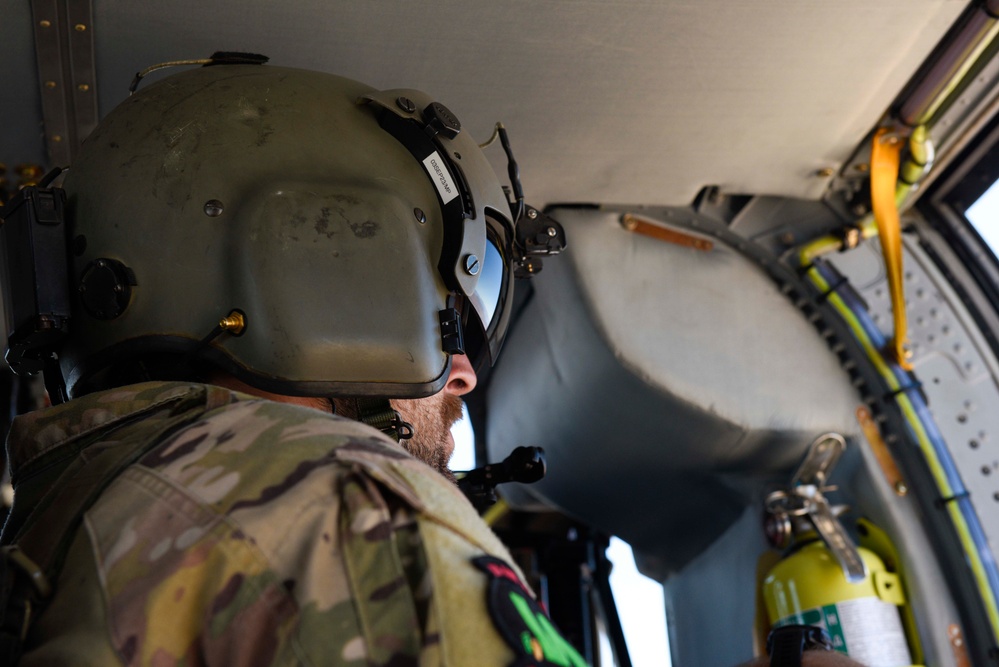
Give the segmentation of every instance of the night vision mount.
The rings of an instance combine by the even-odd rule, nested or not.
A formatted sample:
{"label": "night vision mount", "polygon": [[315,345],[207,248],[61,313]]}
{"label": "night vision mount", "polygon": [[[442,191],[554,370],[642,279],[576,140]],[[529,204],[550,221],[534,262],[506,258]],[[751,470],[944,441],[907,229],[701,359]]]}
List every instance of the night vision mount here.
{"label": "night vision mount", "polygon": [[[519,173],[519,166],[515,160],[506,130],[502,123],[497,123],[492,137],[479,147],[486,148],[498,138],[508,159],[508,174],[511,182],[513,199],[510,203],[515,229],[512,245],[515,252],[514,260],[517,264],[516,277],[527,278],[541,271],[543,267],[542,256],[560,254],[566,247],[566,239],[564,230],[558,222],[541,211],[525,204],[524,195]],[[507,197],[511,197],[511,191],[504,187]]]}
{"label": "night vision mount", "polygon": [[[515,222],[516,232],[513,246],[517,250],[515,277],[520,278],[527,278],[540,272],[543,267],[542,256],[558,255],[566,246],[565,234],[561,225],[543,212],[529,206],[525,206],[525,213]],[[511,206],[516,210],[516,204]]]}

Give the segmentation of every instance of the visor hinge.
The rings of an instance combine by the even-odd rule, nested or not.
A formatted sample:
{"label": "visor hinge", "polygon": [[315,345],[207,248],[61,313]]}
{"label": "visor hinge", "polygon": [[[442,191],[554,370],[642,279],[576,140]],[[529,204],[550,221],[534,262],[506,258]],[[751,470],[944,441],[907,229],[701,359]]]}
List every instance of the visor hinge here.
{"label": "visor hinge", "polygon": [[457,354],[465,354],[465,344],[463,330],[460,313],[452,306],[439,311],[439,318],[441,333],[442,351],[450,355]]}

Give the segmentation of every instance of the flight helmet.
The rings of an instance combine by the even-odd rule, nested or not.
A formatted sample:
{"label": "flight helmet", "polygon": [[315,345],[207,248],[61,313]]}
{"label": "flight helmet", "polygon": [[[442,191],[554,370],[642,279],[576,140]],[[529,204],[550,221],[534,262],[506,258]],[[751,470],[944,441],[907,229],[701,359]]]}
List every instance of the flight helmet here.
{"label": "flight helmet", "polygon": [[[534,270],[528,255],[549,254],[565,244],[560,226],[548,220],[528,252],[516,233],[516,217],[527,219],[522,197],[511,203],[481,149],[448,109],[424,93],[411,90],[382,91],[330,74],[256,64],[215,64],[178,73],[142,88],[112,111],[83,143],[64,183],[70,318],[56,322],[66,333],[56,353],[69,397],[108,385],[107,378],[127,366],[165,360],[182,378],[188,367],[215,367],[261,389],[289,395],[419,397],[437,392],[447,381],[451,354],[466,352],[482,365],[495,359],[509,320],[514,268]],[[11,344],[7,361],[28,360],[33,350]]]}

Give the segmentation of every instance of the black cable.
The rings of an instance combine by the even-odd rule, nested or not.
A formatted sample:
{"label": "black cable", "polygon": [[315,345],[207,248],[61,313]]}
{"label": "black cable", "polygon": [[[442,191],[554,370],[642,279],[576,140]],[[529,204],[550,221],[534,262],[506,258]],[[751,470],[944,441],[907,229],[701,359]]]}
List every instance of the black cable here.
{"label": "black cable", "polygon": [[519,172],[519,166],[515,160],[505,127],[499,124],[498,129],[500,141],[508,160],[508,172],[517,206],[517,209],[514,216],[514,225],[518,222],[523,215],[525,207],[525,200]]}
{"label": "black cable", "polygon": [[958,501],[963,499],[970,498],[970,492],[966,491],[950,496],[937,499],[935,503],[937,507],[942,508],[947,504],[951,502]]}
{"label": "black cable", "polygon": [[820,303],[825,301],[842,286],[848,283],[848,279],[842,276],[835,282],[829,286],[827,290],[816,297],[816,301]]}
{"label": "black cable", "polygon": [[922,391],[923,383],[916,380],[914,383],[904,386],[883,395],[882,400],[887,401],[891,400],[901,395],[913,390],[917,390]]}
{"label": "black cable", "polygon": [[61,174],[69,168],[55,167],[50,171],[39,181],[38,186],[41,188],[46,188]]}

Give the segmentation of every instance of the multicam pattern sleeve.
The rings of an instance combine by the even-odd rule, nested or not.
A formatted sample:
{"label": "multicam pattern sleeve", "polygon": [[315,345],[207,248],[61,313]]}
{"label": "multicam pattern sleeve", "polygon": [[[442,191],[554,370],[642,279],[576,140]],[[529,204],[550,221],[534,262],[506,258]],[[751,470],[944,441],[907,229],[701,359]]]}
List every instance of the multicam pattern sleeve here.
{"label": "multicam pattern sleeve", "polygon": [[[510,557],[457,491],[438,475],[368,427],[303,408],[233,395],[172,432],[116,479],[86,513],[61,574],[54,598],[31,632],[23,665],[93,664],[274,666],[279,665],[509,665],[515,655],[499,636],[485,608],[486,580],[469,561],[480,554]],[[44,448],[107,428],[106,439],[139,437],[142,428],[115,429],[127,398],[119,392],[114,402],[98,394],[60,407],[62,418],[39,419],[19,429],[22,440],[43,432]],[[146,412],[150,428],[142,437],[158,437],[155,417]],[[84,411],[92,418],[104,409],[94,424],[82,426]],[[146,386],[141,391],[167,391],[170,386]]]}

